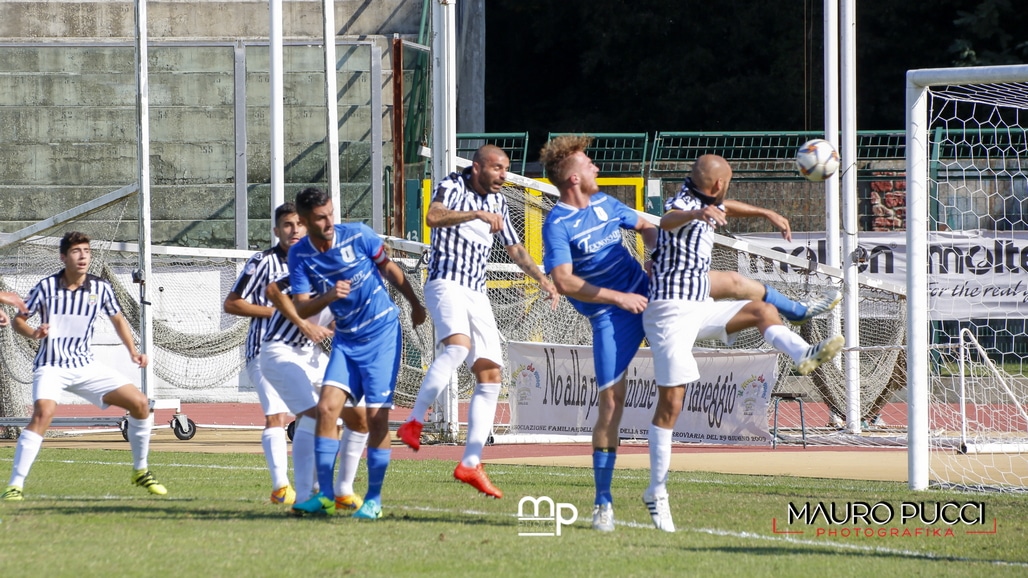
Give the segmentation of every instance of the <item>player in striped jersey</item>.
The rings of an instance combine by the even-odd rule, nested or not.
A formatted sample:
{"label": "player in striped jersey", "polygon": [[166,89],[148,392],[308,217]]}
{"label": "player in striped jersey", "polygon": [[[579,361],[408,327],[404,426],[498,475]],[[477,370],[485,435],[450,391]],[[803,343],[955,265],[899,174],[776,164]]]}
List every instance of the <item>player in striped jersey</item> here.
{"label": "player in striped jersey", "polygon": [[493,145],[486,145],[476,150],[471,167],[460,173],[453,173],[438,184],[426,217],[426,223],[432,230],[428,280],[425,286],[425,300],[435,326],[435,338],[440,350],[427,371],[409,419],[396,431],[401,440],[416,451],[420,446],[422,422],[429,407],[438,397],[460,364],[467,362],[477,381],[470,405],[465,453],[453,472],[455,478],[492,497],[501,498],[503,493],[492,484],[482,468],[481,453],[492,429],[500,387],[502,356],[499,333],[486,292],[486,269],[495,236],[499,236],[511,260],[548,293],[555,309],[559,297],[554,286],[545,276],[523,246],[510,220],[506,200],[500,193],[509,167],[509,158],[503,150]]}
{"label": "player in striped jersey", "polygon": [[593,359],[599,403],[592,436],[594,480],[596,488],[592,528],[603,531],[614,531],[614,521],[611,486],[619,437],[618,430],[624,406],[627,368],[645,338],[640,314],[646,308],[648,280],[646,273],[622,242],[622,229],[639,231],[647,247],[653,248],[657,235],[655,227],[617,199],[600,192],[596,179],[599,169],[584,152],[592,140],[588,136],[566,135],[554,138],[543,147],[540,157],[547,175],[560,192],[560,201],[550,212],[542,226],[545,249],[544,265],[560,293],[567,296],[576,310],[589,319],[593,333]]}
{"label": "player in striped jersey", "polygon": [[224,302],[223,308],[226,313],[251,318],[246,344],[246,373],[258,396],[265,418],[261,441],[272,484],[271,503],[292,504],[295,500],[295,493],[287,474],[288,463],[286,431],[289,409],[279,394],[264,377],[261,367],[260,354],[265,335],[275,309],[271,305],[266,295],[266,289],[272,281],[288,273],[287,256],[289,248],[305,235],[306,230],[300,223],[293,204],[287,202],[275,209],[273,232],[279,241],[275,246],[253,255],[247,262]]}
{"label": "player in striped jersey", "polygon": [[[24,481],[40,450],[44,434],[51,423],[62,391],[73,392],[102,409],[113,405],[125,409],[129,413],[127,433],[133,460],[132,483],[145,488],[152,494],[164,496],[167,492],[148,469],[148,451],[153,421],[148,398],[126,378],[113,369],[95,362],[89,345],[99,313],[107,314],[118,336],[127,349],[133,362],[142,369],[149,361],[135,346],[131,329],[108,282],[87,273],[91,261],[90,238],[81,232],[69,232],[60,240],[59,253],[65,269],[40,281],[30,292],[26,301],[27,311],[14,319],[14,329],[22,336],[42,340],[34,362],[33,385],[33,412],[29,423],[19,436],[13,460],[12,474],[0,500],[11,501],[22,500]],[[41,322],[36,329],[28,324],[27,319],[38,313]]]}
{"label": "player in striped jersey", "polygon": [[643,322],[653,355],[654,376],[658,386],[658,400],[649,434],[651,480],[642,497],[657,529],[674,532],[666,485],[671,451],[672,428],[682,409],[686,384],[696,381],[700,376],[692,350],[696,339],[719,339],[730,344],[737,332],[750,327],[757,328],[768,343],[793,359],[795,371],[801,375],[808,374],[841,351],[844,341],[840,334],[812,346],[783,325],[777,309],[771,304],[759,301],[712,301],[710,271],[714,227],[725,225],[724,201],[732,176],[731,167],[723,157],[707,154],[697,159],[686,182],[677,194],[666,202],[653,260],[648,306],[643,314]]}
{"label": "player in striped jersey", "polygon": [[376,519],[382,516],[381,491],[391,454],[388,418],[400,362],[401,336],[398,308],[390,297],[385,281],[397,289],[410,304],[413,326],[425,322],[426,312],[399,266],[390,260],[382,240],[368,227],[360,223],[333,224],[333,203],[324,191],[311,186],[297,194],[296,204],[301,220],[307,228],[308,236],[289,250],[290,281],[293,311],[288,312],[289,319],[302,329],[310,325],[306,320],[327,307],[336,318],[332,346],[317,405],[315,456],[320,492],[309,500],[294,505],[293,510],[306,513],[329,514],[335,511],[333,480],[334,467],[339,445],[336,423],[340,415],[349,428],[349,413],[342,411],[346,400],[366,402],[369,431],[367,456],[368,488],[362,505],[353,516],[357,518]]}

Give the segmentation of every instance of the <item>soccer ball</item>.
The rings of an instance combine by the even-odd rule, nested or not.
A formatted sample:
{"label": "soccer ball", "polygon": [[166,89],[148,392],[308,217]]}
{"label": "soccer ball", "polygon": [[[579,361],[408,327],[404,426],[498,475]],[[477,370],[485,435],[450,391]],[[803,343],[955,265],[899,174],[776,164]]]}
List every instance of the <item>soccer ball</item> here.
{"label": "soccer ball", "polygon": [[796,153],[796,161],[798,172],[808,180],[818,182],[823,181],[833,175],[839,167],[840,158],[834,147],[828,141],[821,139],[813,139],[803,144]]}

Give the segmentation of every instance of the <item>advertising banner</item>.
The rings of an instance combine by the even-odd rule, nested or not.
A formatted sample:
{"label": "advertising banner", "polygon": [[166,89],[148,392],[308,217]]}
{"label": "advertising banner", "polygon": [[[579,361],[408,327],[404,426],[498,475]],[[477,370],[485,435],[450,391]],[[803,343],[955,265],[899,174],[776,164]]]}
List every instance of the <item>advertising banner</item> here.
{"label": "advertising banner", "polygon": [[[684,408],[674,428],[673,440],[683,442],[747,445],[762,445],[770,443],[767,415],[769,398],[776,380],[778,352],[772,351],[740,350],[709,350],[696,348],[694,352],[701,375],[700,380],[686,385]],[[511,434],[582,435],[591,433],[598,407],[598,394],[590,347],[518,342],[509,342],[508,349],[512,379],[509,401],[511,410]],[[653,377],[652,356],[649,348],[642,348],[628,368],[625,407],[620,430],[622,439],[646,439],[657,401],[658,389]]]}

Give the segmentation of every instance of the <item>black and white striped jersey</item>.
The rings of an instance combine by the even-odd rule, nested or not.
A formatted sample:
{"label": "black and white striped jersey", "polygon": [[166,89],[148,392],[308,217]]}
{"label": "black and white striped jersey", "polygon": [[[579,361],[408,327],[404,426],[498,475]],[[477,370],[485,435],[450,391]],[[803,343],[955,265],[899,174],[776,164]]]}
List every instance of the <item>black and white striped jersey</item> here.
{"label": "black and white striped jersey", "polygon": [[30,317],[38,312],[41,324],[47,324],[49,328],[47,336],[41,340],[40,347],[34,360],[34,367],[49,366],[72,368],[83,367],[94,360],[90,345],[96,319],[101,311],[110,316],[118,314],[121,309],[111,285],[99,277],[87,275],[84,283],[75,290],[69,290],[64,283],[63,271],[43,279],[30,291],[26,303]]}
{"label": "black and white striped jersey", "polygon": [[[307,347],[311,342],[298,327],[286,318],[277,308],[269,321],[263,337],[263,342],[283,342],[291,346]],[[272,280],[286,297],[290,299],[290,277],[287,272],[280,278]],[[318,294],[311,294],[311,298],[316,298]]]}
{"label": "black and white striped jersey", "polygon": [[[486,267],[494,242],[494,237],[488,224],[476,219],[455,226],[433,228],[431,234],[431,250],[428,268],[429,280],[440,279],[452,280],[475,291],[486,292]],[[498,234],[504,245],[508,246],[520,243],[520,239],[510,220],[506,199],[500,193],[483,195],[476,193],[468,181],[471,173],[469,168],[460,173],[452,173],[438,184],[433,195],[433,202],[442,193],[442,202],[448,210],[465,212],[480,210],[493,212],[503,215],[504,227]]]}
{"label": "black and white striped jersey", "polygon": [[[651,256],[652,264],[649,297],[650,301],[679,299],[704,302],[710,295],[709,273],[712,257],[714,229],[709,222],[698,220],[692,220],[671,231],[659,229],[656,247]],[[704,208],[705,202],[691,193],[688,184],[684,184],[675,196],[665,203],[664,212],[675,209],[686,211],[698,210]]]}
{"label": "black and white striped jersey", "polygon": [[[248,260],[231,291],[252,304],[267,307],[273,306],[266,296],[267,285],[283,276],[288,277],[288,271],[287,252],[277,245],[271,248],[255,254]],[[251,320],[246,342],[246,358],[248,362],[259,355],[261,344],[264,340],[264,336],[271,322],[271,318],[261,318],[255,317]]]}

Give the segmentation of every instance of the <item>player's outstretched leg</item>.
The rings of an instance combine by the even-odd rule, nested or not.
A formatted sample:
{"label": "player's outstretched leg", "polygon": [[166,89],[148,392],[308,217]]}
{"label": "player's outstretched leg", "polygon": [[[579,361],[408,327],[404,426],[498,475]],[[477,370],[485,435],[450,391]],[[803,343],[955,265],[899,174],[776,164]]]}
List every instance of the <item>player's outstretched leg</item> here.
{"label": "player's outstretched leg", "polygon": [[465,360],[469,353],[469,349],[460,345],[450,344],[442,347],[442,351],[435,358],[426,373],[408,421],[401,425],[397,430],[397,437],[405,444],[415,451],[420,449],[420,437],[423,425],[423,420],[430,405],[434,403],[448,383],[453,373]]}
{"label": "player's outstretched leg", "polygon": [[824,314],[831,310],[841,302],[842,296],[841,292],[835,289],[828,289],[819,297],[799,302],[800,306],[805,307],[805,312],[797,319],[789,319],[789,321],[795,324],[802,324],[813,318]]}
{"label": "player's outstretched leg", "polygon": [[840,352],[844,344],[844,338],[840,335],[836,335],[809,347],[805,353],[796,362],[793,369],[800,375],[808,375],[823,363],[831,359]]}

